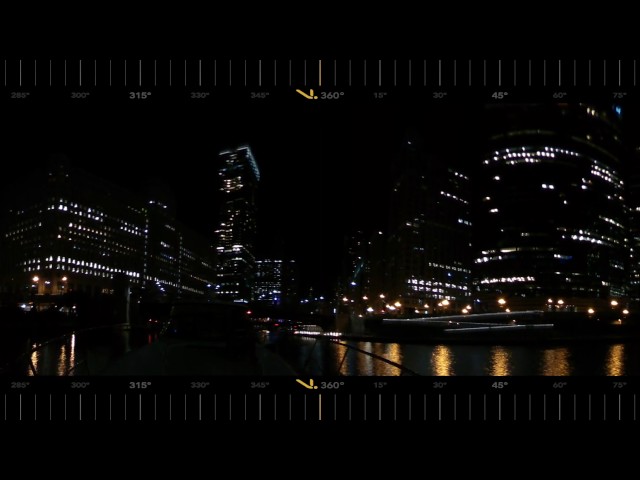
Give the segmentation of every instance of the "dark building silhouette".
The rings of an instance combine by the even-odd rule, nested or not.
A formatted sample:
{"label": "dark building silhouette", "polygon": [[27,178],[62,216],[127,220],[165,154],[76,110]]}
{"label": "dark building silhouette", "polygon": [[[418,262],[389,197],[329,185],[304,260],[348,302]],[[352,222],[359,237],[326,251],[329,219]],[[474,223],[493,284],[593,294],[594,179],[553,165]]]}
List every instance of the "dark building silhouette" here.
{"label": "dark building silhouette", "polygon": [[337,301],[341,312],[348,312],[361,316],[374,313],[379,314],[385,312],[386,296],[383,292],[387,292],[387,240],[382,231],[378,231],[366,238],[360,229],[347,238],[347,249],[344,261],[346,271],[339,287]]}
{"label": "dark building silhouette", "polygon": [[386,232],[376,232],[366,243],[365,262],[359,267],[362,277],[354,283],[361,282],[365,287],[354,296],[360,313],[377,313],[422,314],[432,312],[446,313],[469,304],[471,262],[470,178],[463,161],[451,146],[437,138],[430,138],[428,146],[422,134],[412,133],[404,140],[399,157],[395,163],[397,171],[391,192],[389,226]]}
{"label": "dark building silhouette", "polygon": [[591,308],[601,308],[626,297],[628,246],[624,182],[622,178],[624,154],[615,107],[595,108],[589,105],[512,105],[487,107],[489,140],[476,177],[475,256],[475,289],[480,299],[491,308],[546,308],[586,311]]}
{"label": "dark building silhouette", "polygon": [[454,149],[443,148],[436,139],[432,139],[428,149],[422,136],[413,134],[407,138],[403,147],[399,175],[392,190],[387,259],[387,293],[391,303],[398,301],[405,310],[423,309],[426,303],[433,311],[440,301],[457,302],[466,304],[470,295],[471,226],[470,211],[470,179],[460,158],[450,152]]}
{"label": "dark building silhouette", "polygon": [[291,305],[295,303],[297,299],[298,281],[298,271],[296,262],[292,260],[268,259],[256,260],[255,283],[254,290],[254,298],[256,302],[272,305]]}
{"label": "dark building silhouette", "polygon": [[221,200],[221,206],[219,226],[216,231],[217,241],[216,247],[219,264],[217,283],[215,287],[217,297],[240,302],[247,302],[252,299],[255,277],[255,257],[256,215],[255,195],[260,177],[259,169],[249,146],[241,146],[236,148],[219,152],[221,164],[219,172]]}
{"label": "dark building silhouette", "polygon": [[45,171],[34,171],[27,180],[6,194],[3,205],[1,284],[4,292],[25,295],[61,294],[72,291],[81,291],[91,294],[112,293],[114,277],[126,276],[133,287],[160,295],[203,295],[211,290],[207,287],[215,278],[210,249],[201,238],[178,223],[165,204],[154,198],[147,200],[84,171],[71,167],[66,157],[57,156],[52,158]]}

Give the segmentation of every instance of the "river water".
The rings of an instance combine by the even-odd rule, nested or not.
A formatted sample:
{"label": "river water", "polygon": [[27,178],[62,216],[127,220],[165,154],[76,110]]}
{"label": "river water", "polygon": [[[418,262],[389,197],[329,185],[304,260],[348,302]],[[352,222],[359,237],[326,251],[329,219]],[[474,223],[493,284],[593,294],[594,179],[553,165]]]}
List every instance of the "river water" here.
{"label": "river water", "polygon": [[312,374],[337,374],[355,376],[395,376],[409,373],[381,359],[388,360],[420,375],[437,376],[606,376],[640,375],[640,342],[610,343],[587,343],[560,345],[481,345],[376,343],[359,341],[342,341],[342,343],[375,355],[369,356],[341,344],[300,337],[278,350],[297,369]]}
{"label": "river water", "polygon": [[[286,359],[298,372],[315,375],[394,376],[413,373],[430,376],[629,376],[640,375],[640,342],[608,343],[600,342],[559,345],[516,345],[406,344],[340,340],[336,343],[328,340],[303,337],[281,337],[276,333],[263,332],[260,339]],[[84,350],[85,342],[77,340],[75,335],[46,346],[30,357],[31,362],[38,368],[39,374],[50,375],[80,374],[89,375],[97,374],[108,362],[132,349],[154,341],[155,336],[144,332],[123,334],[115,332],[107,335],[100,333],[100,342],[91,341],[92,348]],[[5,361],[14,358],[28,347],[35,347],[34,339],[12,338],[5,336],[0,338],[0,351]],[[18,374],[31,375],[30,369],[26,362]],[[71,371],[78,362],[82,364],[82,370]]]}

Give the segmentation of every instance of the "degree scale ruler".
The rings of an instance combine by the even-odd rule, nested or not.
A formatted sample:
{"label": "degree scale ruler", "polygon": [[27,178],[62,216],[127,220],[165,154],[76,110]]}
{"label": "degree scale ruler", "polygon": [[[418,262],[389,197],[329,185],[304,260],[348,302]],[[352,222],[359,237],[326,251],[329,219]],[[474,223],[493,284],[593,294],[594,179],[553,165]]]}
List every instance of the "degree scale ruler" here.
{"label": "degree scale ruler", "polygon": [[636,422],[638,418],[638,380],[634,378],[506,377],[330,377],[310,378],[280,377],[246,378],[203,377],[194,379],[158,377],[141,379],[109,377],[74,378],[50,378],[2,379],[2,389],[0,421],[12,423],[55,422],[85,423],[196,422],[218,423],[249,422],[325,422],[480,423],[492,422],[515,423],[547,422],[552,423],[609,423]]}
{"label": "degree scale ruler", "polygon": [[[283,92],[300,100],[344,100],[350,97],[382,99],[407,91],[419,98],[442,100],[467,97],[471,92],[479,100],[519,100],[518,95],[544,94],[548,100],[570,100],[572,96],[612,94],[612,98],[623,99],[637,87],[639,65],[637,59],[433,59],[276,59],[206,58],[147,59],[63,58],[50,59],[24,58],[0,59],[2,71],[0,86],[6,90],[3,99],[25,100],[58,97],[60,90],[64,92],[63,99],[90,100],[98,96],[121,95],[123,90],[130,92],[124,99],[159,101],[157,93],[170,91],[187,99],[205,101],[226,98],[231,91],[252,100],[281,100]],[[314,89],[316,95],[310,95],[310,89]]]}

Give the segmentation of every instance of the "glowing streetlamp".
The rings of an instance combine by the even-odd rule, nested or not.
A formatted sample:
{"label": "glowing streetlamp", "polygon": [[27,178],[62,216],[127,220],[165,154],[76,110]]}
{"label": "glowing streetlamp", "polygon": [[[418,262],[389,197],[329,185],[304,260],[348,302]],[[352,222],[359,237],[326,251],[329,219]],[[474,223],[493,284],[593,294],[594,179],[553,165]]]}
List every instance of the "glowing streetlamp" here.
{"label": "glowing streetlamp", "polygon": [[611,300],[610,304],[612,305],[610,306],[616,307],[614,306],[618,306],[618,301],[616,300]]}
{"label": "glowing streetlamp", "polygon": [[595,312],[596,311],[592,308],[590,308],[587,310],[588,314],[594,314]]}
{"label": "glowing streetlamp", "polygon": [[379,297],[379,298],[384,299],[385,297],[385,295],[384,294],[380,294]]}
{"label": "glowing streetlamp", "polygon": [[628,315],[629,314],[629,310],[627,309],[625,309],[621,312],[625,315]]}
{"label": "glowing streetlamp", "polygon": [[367,299],[368,301],[368,295],[367,297],[366,295],[361,298],[366,301]]}
{"label": "glowing streetlamp", "polygon": [[558,305],[563,305],[564,303],[565,302],[561,299],[560,299],[557,301]]}
{"label": "glowing streetlamp", "polygon": [[347,296],[343,297],[342,301],[344,302],[348,302],[350,300],[346,297]]}
{"label": "glowing streetlamp", "polygon": [[449,300],[445,299],[443,300],[442,301],[442,305],[446,307],[447,306],[450,304]]}
{"label": "glowing streetlamp", "polygon": [[33,276],[32,280],[33,282],[37,282],[39,281],[39,277],[36,275],[34,276]]}
{"label": "glowing streetlamp", "polygon": [[467,314],[468,313],[468,309],[467,308],[463,308],[462,311],[463,314]]}
{"label": "glowing streetlamp", "polygon": [[504,306],[506,304],[506,300],[503,298],[499,298],[498,300],[498,304],[502,306]]}
{"label": "glowing streetlamp", "polygon": [[398,301],[394,303],[394,305],[396,308],[400,308],[402,306],[400,302]]}
{"label": "glowing streetlamp", "polygon": [[69,279],[65,276],[63,276],[61,279],[61,281],[65,282]]}

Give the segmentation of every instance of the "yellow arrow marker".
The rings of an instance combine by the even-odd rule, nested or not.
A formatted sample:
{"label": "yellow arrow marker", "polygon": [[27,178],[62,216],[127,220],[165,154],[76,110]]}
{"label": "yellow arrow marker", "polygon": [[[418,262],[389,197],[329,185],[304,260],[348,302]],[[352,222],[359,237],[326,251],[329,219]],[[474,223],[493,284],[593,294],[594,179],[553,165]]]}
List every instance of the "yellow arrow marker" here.
{"label": "yellow arrow marker", "polygon": [[319,388],[314,384],[314,383],[313,379],[310,379],[309,384],[308,384],[303,381],[299,379],[296,379],[296,381],[304,387],[311,390]]}
{"label": "yellow arrow marker", "polygon": [[299,89],[296,89],[296,92],[308,99],[313,100],[318,98],[318,97],[314,95],[314,90],[312,89],[310,89],[310,93],[308,94],[305,92]]}

